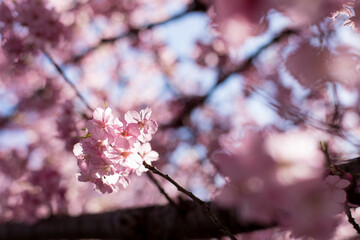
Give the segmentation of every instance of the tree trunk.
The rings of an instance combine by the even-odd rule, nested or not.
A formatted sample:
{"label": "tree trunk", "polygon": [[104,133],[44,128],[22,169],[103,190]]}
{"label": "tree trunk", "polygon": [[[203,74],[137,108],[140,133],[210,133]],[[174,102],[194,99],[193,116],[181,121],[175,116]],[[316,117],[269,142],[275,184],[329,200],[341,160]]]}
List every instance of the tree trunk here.
{"label": "tree trunk", "polygon": [[[220,237],[221,233],[209,219],[201,207],[191,201],[182,201],[175,207],[171,205],[157,206],[151,206],[140,208],[120,210],[112,212],[97,214],[88,214],[75,217],[67,216],[54,216],[50,218],[41,220],[32,225],[26,224],[7,223],[0,226],[0,239],[22,239],[85,239],[90,238],[135,240],[142,239],[170,239],[174,240],[179,239]],[[249,224],[241,224],[236,217],[236,211],[228,209],[221,209],[209,203],[214,212],[219,218],[229,229],[233,233],[247,232],[272,227],[271,225]]]}

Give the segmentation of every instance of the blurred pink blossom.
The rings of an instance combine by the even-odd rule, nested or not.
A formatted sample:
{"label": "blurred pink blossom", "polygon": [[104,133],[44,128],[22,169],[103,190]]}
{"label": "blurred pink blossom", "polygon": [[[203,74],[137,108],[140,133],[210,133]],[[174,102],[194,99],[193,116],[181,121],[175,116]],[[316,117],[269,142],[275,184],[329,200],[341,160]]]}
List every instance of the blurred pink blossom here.
{"label": "blurred pink blossom", "polygon": [[215,152],[212,156],[213,161],[223,176],[229,177],[230,181],[224,188],[221,193],[217,198],[218,203],[225,206],[237,208],[239,218],[245,221],[258,221],[268,223],[274,220],[274,215],[276,211],[275,205],[273,201],[277,201],[278,196],[277,186],[278,184],[275,177],[275,163],[265,150],[264,145],[264,134],[261,132],[255,132],[251,130],[247,130],[238,147],[232,147],[230,153],[226,152]]}
{"label": "blurred pink blossom", "polygon": [[322,179],[311,179],[313,180],[302,181],[283,189],[284,190],[283,201],[278,202],[280,209],[282,209],[279,219],[283,226],[291,229],[293,237],[312,237],[316,239],[330,239],[334,232],[339,222],[338,216],[344,209],[343,205],[341,204],[332,197],[332,193]]}
{"label": "blurred pink blossom", "polygon": [[46,8],[42,0],[28,0],[16,4],[17,17],[14,19],[25,26],[29,28],[29,32],[36,42],[38,40],[38,47],[43,47],[42,45],[48,43],[52,45],[57,45],[61,38],[65,36],[67,30],[63,24],[59,20],[59,15],[54,10],[50,10]]}
{"label": "blurred pink blossom", "polygon": [[296,183],[300,180],[304,180],[316,178],[321,178],[324,172],[324,167],[325,163],[323,155],[318,146],[317,136],[313,133],[302,131],[291,130],[284,133],[278,132],[271,132],[266,139],[265,147],[267,151],[276,163],[276,176],[278,181],[282,184],[287,185]]}
{"label": "blurred pink blossom", "polygon": [[331,193],[332,199],[336,202],[340,203],[344,203],[346,200],[346,192],[343,190],[350,185],[350,182],[349,181],[345,179],[341,179],[339,176],[335,175],[330,175],[326,177],[325,182],[329,188],[329,189]]}

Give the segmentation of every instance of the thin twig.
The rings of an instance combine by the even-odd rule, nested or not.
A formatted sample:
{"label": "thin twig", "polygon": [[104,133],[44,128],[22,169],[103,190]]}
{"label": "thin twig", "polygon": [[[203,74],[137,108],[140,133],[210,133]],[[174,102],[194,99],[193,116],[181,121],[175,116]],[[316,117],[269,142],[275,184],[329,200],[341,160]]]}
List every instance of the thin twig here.
{"label": "thin twig", "polygon": [[236,240],[235,236],[230,232],[226,226],[224,226],[212,211],[206,202],[203,201],[197,197],[191,192],[187,190],[181,186],[174,180],[166,174],[163,173],[156,168],[150,165],[145,162],[143,162],[144,166],[153,172],[153,173],[158,175],[162,177],[174,185],[178,190],[179,191],[185,194],[191,198],[192,200],[200,205],[209,217],[211,221],[215,224],[222,233],[228,236],[233,240]]}
{"label": "thin twig", "polygon": [[328,166],[329,168],[332,163],[328,150],[328,142],[326,141],[322,142],[320,142],[320,149],[324,155],[326,159]]}
{"label": "thin twig", "polygon": [[357,224],[355,220],[352,216],[350,209],[351,208],[347,205],[349,204],[345,204],[345,212],[348,218],[349,223],[351,223],[353,227],[357,232],[359,235],[360,233],[360,228],[358,224]]}
{"label": "thin twig", "polygon": [[176,203],[171,199],[165,191],[160,184],[151,173],[152,172],[147,172],[147,175],[150,179],[156,186],[160,192],[160,193],[164,195],[164,196],[168,201],[169,203],[175,207],[176,207]]}
{"label": "thin twig", "polygon": [[85,105],[90,111],[94,111],[93,109],[86,100],[81,94],[80,92],[74,84],[75,83],[72,83],[68,77],[67,77],[62,69],[59,64],[57,64],[51,56],[47,52],[43,51],[44,55],[48,58],[51,63],[56,69],[58,72],[68,84],[72,87],[76,94],[79,98]]}

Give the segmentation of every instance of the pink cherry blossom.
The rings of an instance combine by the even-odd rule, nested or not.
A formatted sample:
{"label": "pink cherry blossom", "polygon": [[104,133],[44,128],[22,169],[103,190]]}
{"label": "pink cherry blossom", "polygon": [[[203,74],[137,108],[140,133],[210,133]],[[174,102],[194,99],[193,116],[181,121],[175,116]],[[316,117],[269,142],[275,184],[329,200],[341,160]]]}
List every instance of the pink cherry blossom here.
{"label": "pink cherry blossom", "polygon": [[42,193],[47,197],[49,198],[57,191],[55,190],[59,188],[61,177],[59,173],[59,172],[54,169],[48,168],[49,167],[44,167],[43,169],[36,171],[32,172],[32,173],[29,178],[29,182],[33,184],[42,188]]}
{"label": "pink cherry blossom", "polygon": [[152,150],[151,147],[150,143],[145,143],[143,144],[137,148],[137,151],[138,153],[146,163],[151,165],[151,162],[158,160],[159,156],[159,154],[155,151]]}
{"label": "pink cherry blossom", "polygon": [[311,24],[318,23],[326,17],[331,17],[342,11],[345,4],[352,1],[344,0],[320,0],[312,1],[296,0],[294,1],[284,1],[284,3],[278,6],[278,10],[282,11],[286,15],[290,17],[296,24]]}
{"label": "pink cherry blossom", "polygon": [[75,120],[75,118],[73,112],[73,105],[72,101],[68,100],[63,103],[62,107],[62,111],[58,118],[56,122],[57,123],[58,137],[64,140],[65,142],[65,146],[66,150],[71,151],[73,150],[73,146],[78,142],[78,136],[79,134]]}
{"label": "pink cherry blossom", "polygon": [[271,132],[266,139],[265,144],[266,149],[269,154],[274,160],[276,164],[276,175],[277,179],[281,184],[288,185],[298,182],[300,180],[304,180],[322,177],[324,165],[325,163],[323,155],[319,148],[317,138],[320,136],[303,131],[292,130],[285,133],[281,132]]}
{"label": "pink cherry blossom", "polygon": [[130,111],[125,114],[125,120],[129,123],[136,123],[139,125],[140,133],[139,140],[142,142],[147,142],[151,140],[152,139],[152,135],[156,133],[158,126],[156,122],[150,118],[152,111],[150,108],[148,108],[141,110],[140,113],[139,113],[135,111]]}
{"label": "pink cherry blossom", "polygon": [[292,185],[284,189],[282,201],[277,202],[282,213],[279,218],[282,225],[292,230],[292,237],[312,237],[316,239],[330,239],[335,230],[338,223],[339,223],[337,215],[343,211],[343,205],[340,204],[331,197],[331,193],[325,183],[320,179],[311,179],[313,180],[302,181]]}
{"label": "pink cherry blossom", "polygon": [[130,147],[127,141],[123,138],[118,138],[115,142],[114,146],[109,148],[104,152],[106,157],[112,161],[118,163],[123,166],[128,167],[132,169],[137,169],[142,163],[141,157],[131,148]]}
{"label": "pink cherry blossom", "polygon": [[345,179],[341,179],[339,176],[335,175],[330,175],[326,177],[325,182],[329,188],[329,190],[333,200],[339,203],[344,203],[346,200],[346,192],[343,190],[350,185],[350,182],[349,181]]}
{"label": "pink cherry blossom", "polygon": [[45,7],[42,0],[29,0],[16,4],[17,17],[15,19],[15,20],[27,27],[31,36],[38,42],[39,48],[43,44],[49,43],[53,45],[57,45],[61,38],[65,36],[67,30],[63,24],[59,20],[59,15],[54,10],[50,10]]}
{"label": "pink cherry blossom", "polygon": [[229,178],[230,182],[223,188],[221,193],[217,198],[217,202],[221,205],[229,207],[231,206],[237,209],[239,218],[244,221],[257,221],[265,223],[269,223],[274,220],[277,208],[275,203],[281,195],[279,193],[279,184],[276,180],[275,176],[276,172],[275,163],[272,158],[268,155],[264,146],[264,133],[250,130],[247,130],[238,146],[231,146],[231,152],[215,152],[212,156],[213,161],[219,169],[222,175]]}
{"label": "pink cherry blossom", "polygon": [[[152,150],[151,147],[150,143],[146,143],[142,144],[138,144],[136,147],[136,150],[138,154],[142,159],[143,162],[144,160],[147,164],[151,165],[153,161],[157,161],[159,158],[159,154],[155,151]],[[148,170],[144,165],[140,165],[140,167],[136,170],[136,174],[139,175],[140,175]]]}
{"label": "pink cherry blossom", "polygon": [[267,23],[266,18],[263,18],[272,7],[276,6],[275,1],[269,0],[244,0],[240,1],[234,0],[214,0],[214,7],[216,15],[214,17],[214,21],[217,25],[218,29],[222,36],[230,46],[238,47],[244,43],[246,39],[252,36],[262,34],[267,28]]}
{"label": "pink cherry blossom", "polygon": [[[357,169],[360,140],[360,50],[358,42],[360,19],[360,0],[157,0],[153,1],[137,0],[0,0],[0,222],[4,223],[5,235],[13,229],[22,228],[22,224],[12,228],[12,222],[41,220],[39,225],[53,222],[48,216],[62,214],[71,216],[103,212],[121,208],[169,204],[160,191],[144,174],[149,170],[144,164],[154,165],[201,199],[239,218],[229,224],[225,216],[219,220],[233,231],[233,225],[254,224],[258,227],[275,227],[252,235],[234,232],[239,239],[354,239],[356,234],[333,236],[339,214],[350,225],[343,206],[359,206],[360,182]],[[176,199],[182,194],[165,179],[156,178],[170,197]],[[319,142],[328,141],[328,153],[320,151]],[[184,229],[183,233],[194,234],[191,227]],[[201,237],[216,237],[205,231]],[[151,103],[153,109],[139,109]],[[109,102],[111,109],[103,106],[103,102]],[[134,231],[145,235],[150,231]],[[214,228],[214,235],[221,233]]]}
{"label": "pink cherry blossom", "polygon": [[304,86],[308,87],[310,86],[314,89],[321,89],[325,87],[324,83],[327,79],[328,70],[328,64],[330,53],[327,48],[322,48],[316,47],[306,42],[301,44],[298,49],[297,49],[287,58],[286,65],[291,74]]}
{"label": "pink cherry blossom", "polygon": [[114,133],[113,134],[118,138],[122,139],[122,141],[127,141],[129,146],[125,147],[127,148],[129,147],[133,147],[136,142],[138,141],[138,137],[140,136],[140,132],[139,125],[135,123],[127,123],[124,119],[120,120],[117,117],[114,121],[113,128]]}
{"label": "pink cherry blossom", "polygon": [[109,126],[111,126],[113,119],[112,111],[111,109],[107,107],[105,110],[101,108],[97,107],[93,113],[93,119],[96,124],[98,124],[98,128],[108,131]]}
{"label": "pink cherry blossom", "polygon": [[78,180],[84,182],[91,182],[95,184],[97,190],[98,190],[102,193],[106,192],[110,193],[117,190],[117,186],[116,185],[117,181],[114,182],[114,178],[115,179],[119,180],[120,176],[116,171],[115,166],[104,159],[98,155],[98,151],[94,151],[91,147],[86,148],[86,152],[84,155],[84,149],[82,148],[83,144],[79,143],[74,146],[74,153],[78,159],[78,164],[80,171],[78,176]]}
{"label": "pink cherry blossom", "polygon": [[6,4],[7,3],[1,2],[0,5],[0,32],[6,30],[4,29],[10,28],[11,24],[12,24],[13,18],[12,14],[9,8]]}
{"label": "pink cherry blossom", "polygon": [[5,35],[5,37],[2,41],[2,47],[11,63],[12,62],[20,63],[23,61],[27,54],[31,52],[29,48],[27,46],[25,40],[24,40],[18,36],[12,33],[10,33]]}
{"label": "pink cherry blossom", "polygon": [[[158,159],[158,154],[152,150],[149,143],[142,148],[140,142],[141,138],[140,131],[145,131],[138,122],[134,123],[125,121],[114,117],[110,108],[103,109],[101,108],[96,108],[93,114],[93,119],[86,122],[87,131],[88,135],[78,143],[74,147],[73,151],[78,160],[78,164],[80,171],[78,177],[79,181],[95,183],[95,189],[102,193],[110,193],[117,190],[120,183],[125,189],[129,183],[129,176],[134,172],[139,176],[147,170],[143,165],[143,161],[150,162]],[[138,118],[143,121],[145,126],[149,125],[148,121],[153,121],[156,126],[156,122],[149,119],[152,110],[148,109],[140,113],[147,113],[147,116]],[[156,133],[151,128],[146,134]]]}

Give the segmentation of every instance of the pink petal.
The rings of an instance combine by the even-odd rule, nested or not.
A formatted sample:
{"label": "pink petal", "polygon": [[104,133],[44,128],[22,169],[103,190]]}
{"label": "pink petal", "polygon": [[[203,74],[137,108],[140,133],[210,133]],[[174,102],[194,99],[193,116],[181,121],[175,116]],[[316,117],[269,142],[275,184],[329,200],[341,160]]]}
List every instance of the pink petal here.
{"label": "pink petal", "polygon": [[158,128],[158,127],[157,123],[153,120],[149,120],[147,123],[147,131],[151,134],[157,133],[156,132]]}
{"label": "pink petal", "polygon": [[340,180],[337,184],[336,182],[336,187],[342,189],[350,185],[350,182],[349,181],[344,179],[340,179]]}
{"label": "pink petal", "polygon": [[335,185],[340,179],[340,177],[336,175],[330,175],[326,177],[325,182],[329,185]]}
{"label": "pink petal", "polygon": [[140,147],[139,152],[144,153],[144,154],[150,152],[151,151],[151,147],[150,143],[145,143]]}
{"label": "pink petal", "polygon": [[140,121],[140,114],[138,112],[134,111],[128,111],[125,115],[125,119],[127,123],[138,123],[136,122]]}
{"label": "pink petal", "polygon": [[146,119],[147,120],[149,119],[152,113],[152,110],[151,109],[147,107],[146,109],[141,110],[141,119],[144,120]]}
{"label": "pink petal", "polygon": [[155,161],[159,159],[159,154],[155,151],[149,151],[151,152],[147,153],[144,160],[147,162],[147,161],[151,161],[149,162]]}
{"label": "pink petal", "polygon": [[83,149],[81,143],[78,143],[74,145],[73,152],[76,157],[79,157],[82,153],[83,155]]}
{"label": "pink petal", "polygon": [[128,156],[126,160],[126,165],[131,168],[134,169],[135,169],[139,168],[142,162],[142,158],[137,154],[132,154]]}
{"label": "pink petal", "polygon": [[93,119],[100,121],[102,121],[102,118],[104,110],[98,107],[98,109],[97,107],[93,113]]}
{"label": "pink petal", "polygon": [[130,123],[127,127],[128,128],[128,132],[132,135],[138,137],[140,134],[140,132],[138,124],[134,123]]}
{"label": "pink petal", "polygon": [[115,142],[115,148],[127,149],[131,146],[130,145],[128,141],[128,140],[121,136],[117,138]]}
{"label": "pink petal", "polygon": [[346,201],[346,195],[345,191],[341,190],[339,190],[333,193],[333,197],[336,202],[343,203]]}
{"label": "pink petal", "polygon": [[108,109],[107,107],[103,113],[103,118],[102,118],[104,122],[107,122],[113,118],[112,113],[110,112],[112,112],[111,108],[108,107]]}

